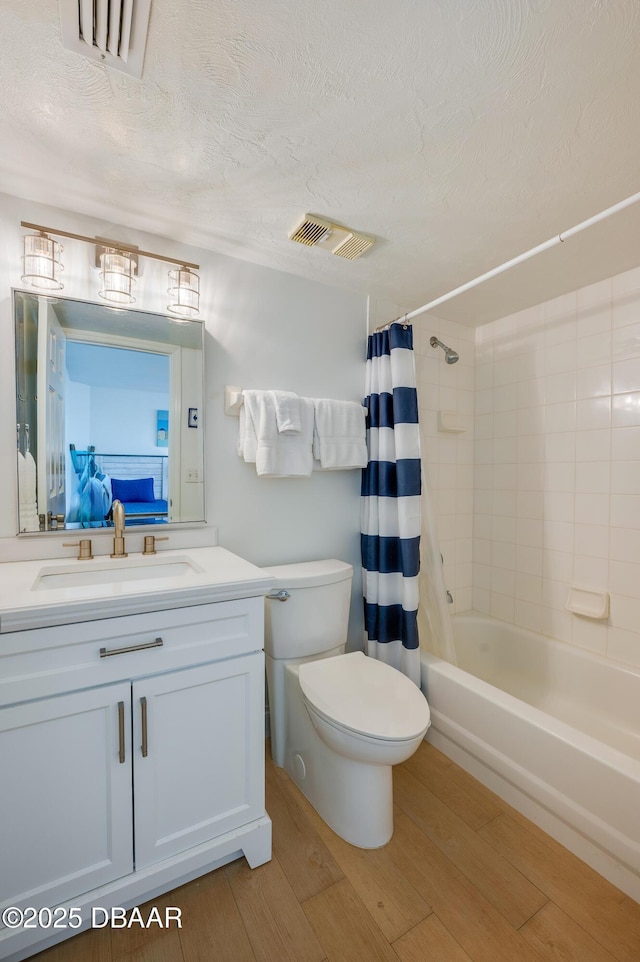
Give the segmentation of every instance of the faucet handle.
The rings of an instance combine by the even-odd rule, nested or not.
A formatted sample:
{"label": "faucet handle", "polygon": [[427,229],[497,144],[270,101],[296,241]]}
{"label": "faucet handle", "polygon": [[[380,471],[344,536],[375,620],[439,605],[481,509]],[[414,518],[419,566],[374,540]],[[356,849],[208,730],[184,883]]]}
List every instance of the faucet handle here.
{"label": "faucet handle", "polygon": [[77,558],[79,560],[89,560],[93,559],[91,539],[81,539],[79,542],[63,543],[63,546],[68,547],[79,547],[79,552]]}
{"label": "faucet handle", "polygon": [[168,536],[164,536],[160,537],[152,535],[148,535],[144,537],[144,549],[142,553],[144,555],[152,555],[157,553],[155,547],[156,542],[169,540]]}

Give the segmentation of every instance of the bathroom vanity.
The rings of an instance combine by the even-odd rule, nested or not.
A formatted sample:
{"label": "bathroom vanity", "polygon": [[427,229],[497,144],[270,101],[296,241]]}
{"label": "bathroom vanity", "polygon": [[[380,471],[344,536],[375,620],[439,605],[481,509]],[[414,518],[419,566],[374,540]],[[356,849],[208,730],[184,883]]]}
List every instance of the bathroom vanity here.
{"label": "bathroom vanity", "polygon": [[0,912],[8,907],[57,910],[52,919],[41,913],[34,928],[0,926],[0,958],[17,961],[78,931],[89,924],[92,907],[133,906],[243,855],[253,868],[271,858],[271,825],[264,806],[264,707],[263,598],[272,580],[260,569],[219,547],[162,551],[152,558],[35,561],[0,564]]}

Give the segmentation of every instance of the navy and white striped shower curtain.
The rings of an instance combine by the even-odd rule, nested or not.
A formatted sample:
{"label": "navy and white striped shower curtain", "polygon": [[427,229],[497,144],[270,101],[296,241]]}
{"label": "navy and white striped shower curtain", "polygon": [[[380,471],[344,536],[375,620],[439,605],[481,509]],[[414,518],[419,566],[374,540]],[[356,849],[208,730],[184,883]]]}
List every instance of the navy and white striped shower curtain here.
{"label": "navy and white striped shower curtain", "polygon": [[366,370],[367,437],[369,462],[363,473],[361,508],[361,537],[366,646],[367,653],[399,669],[420,685],[420,665],[417,621],[421,515],[421,469],[417,395],[413,349],[413,330],[410,324],[393,323],[388,329],[369,335]]}

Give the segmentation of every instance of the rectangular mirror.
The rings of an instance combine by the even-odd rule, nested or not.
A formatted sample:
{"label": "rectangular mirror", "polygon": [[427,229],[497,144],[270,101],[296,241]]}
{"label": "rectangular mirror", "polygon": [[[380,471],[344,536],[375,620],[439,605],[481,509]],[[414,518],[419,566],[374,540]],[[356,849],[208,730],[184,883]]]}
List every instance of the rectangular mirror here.
{"label": "rectangular mirror", "polygon": [[108,307],[100,304],[15,290],[13,296],[16,344],[16,405],[19,532],[111,526],[111,503],[116,498],[124,504],[127,526],[204,521],[204,438],[203,434],[204,326],[201,321],[182,321],[144,311]]}

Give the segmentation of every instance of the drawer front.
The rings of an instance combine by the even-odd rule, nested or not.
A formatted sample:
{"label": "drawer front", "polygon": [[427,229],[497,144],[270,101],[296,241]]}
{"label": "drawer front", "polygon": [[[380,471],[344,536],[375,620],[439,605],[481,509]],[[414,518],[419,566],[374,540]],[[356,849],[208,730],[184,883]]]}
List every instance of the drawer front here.
{"label": "drawer front", "polygon": [[0,706],[22,701],[169,671],[261,650],[263,645],[264,603],[260,597],[162,611],[64,626],[11,633],[3,636],[0,652]]}

